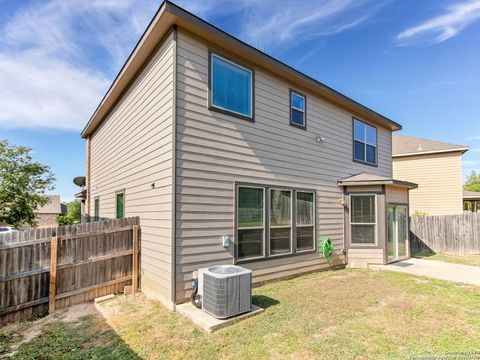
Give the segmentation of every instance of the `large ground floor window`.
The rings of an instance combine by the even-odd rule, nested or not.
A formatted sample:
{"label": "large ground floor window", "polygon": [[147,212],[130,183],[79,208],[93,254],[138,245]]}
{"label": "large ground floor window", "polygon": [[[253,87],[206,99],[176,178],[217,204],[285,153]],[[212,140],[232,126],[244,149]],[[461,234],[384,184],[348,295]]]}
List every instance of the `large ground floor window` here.
{"label": "large ground floor window", "polygon": [[241,185],[237,187],[237,202],[236,209],[237,231],[236,241],[237,249],[236,256],[238,260],[248,260],[287,255],[315,249],[315,191],[290,188]]}
{"label": "large ground floor window", "polygon": [[376,195],[372,194],[367,194],[355,195],[351,195],[351,244],[372,245],[376,243]]}

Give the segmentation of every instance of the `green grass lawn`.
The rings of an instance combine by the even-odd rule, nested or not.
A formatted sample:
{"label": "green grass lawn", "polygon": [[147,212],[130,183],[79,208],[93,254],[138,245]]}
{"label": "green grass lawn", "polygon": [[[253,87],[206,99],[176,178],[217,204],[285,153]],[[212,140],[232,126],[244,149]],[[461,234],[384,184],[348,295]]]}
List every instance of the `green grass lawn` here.
{"label": "green grass lawn", "polygon": [[[285,281],[268,284],[254,289],[254,302],[265,308],[265,312],[212,334],[207,334],[181,315],[167,310],[156,302],[147,300],[142,296],[119,296],[115,299],[98,305],[98,311],[90,304],[91,312],[69,321],[61,314],[43,325],[38,335],[18,348],[14,359],[226,359],[289,359],[388,359],[407,358],[413,355],[444,355],[450,351],[480,351],[480,289],[476,287],[417,277],[404,274],[363,270],[338,270],[311,274]],[[1,349],[12,349],[14,339],[22,339],[24,326],[7,327],[0,336]]]}
{"label": "green grass lawn", "polygon": [[441,253],[416,253],[412,256],[419,258],[433,260],[439,260],[448,262],[453,263],[476,266],[480,266],[480,255],[463,255],[459,254]]}

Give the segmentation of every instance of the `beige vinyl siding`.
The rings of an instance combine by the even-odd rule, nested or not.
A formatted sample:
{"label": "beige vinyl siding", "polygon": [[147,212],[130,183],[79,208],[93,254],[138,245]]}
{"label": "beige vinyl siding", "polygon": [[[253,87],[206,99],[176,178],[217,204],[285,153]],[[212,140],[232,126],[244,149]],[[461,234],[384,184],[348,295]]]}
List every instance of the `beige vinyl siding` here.
{"label": "beige vinyl siding", "polygon": [[[334,243],[337,263],[343,263],[341,252],[343,245],[343,207],[340,202],[342,195],[341,189],[337,185],[337,180],[362,172],[366,172],[391,177],[391,131],[378,127],[378,168],[353,162],[352,157],[352,114],[347,112],[271,75],[262,69],[255,68],[255,123],[250,122],[208,110],[208,49],[206,45],[179,29],[177,48],[177,126],[176,232],[176,300],[180,301],[188,297],[192,270],[215,264],[233,264],[234,244],[227,249],[222,247],[222,235],[234,236],[235,192],[235,182],[296,187],[316,190],[317,204],[317,235],[328,235]],[[329,266],[316,253],[250,263],[242,265],[254,269],[254,281],[259,282]],[[289,88],[299,90],[307,96],[307,131],[289,126]],[[325,136],[326,142],[318,143],[314,140],[317,135]]]}
{"label": "beige vinyl siding", "polygon": [[409,193],[408,189],[400,187],[387,186],[386,189],[386,199],[387,203],[402,204],[408,204],[409,200]]}
{"label": "beige vinyl siding", "polygon": [[384,264],[384,249],[349,249],[348,254],[348,266],[352,268],[368,268],[368,265],[373,264]]}
{"label": "beige vinyl siding", "polygon": [[412,182],[418,184],[418,188],[410,191],[410,215],[417,211],[425,212],[430,215],[459,214],[463,212],[462,203],[462,175],[461,152],[452,152],[450,153],[443,153],[393,158],[393,170],[395,178]]}
{"label": "beige vinyl siding", "polygon": [[383,186],[381,185],[360,185],[356,186],[347,186],[346,192],[349,193],[379,193],[383,192]]}
{"label": "beige vinyl siding", "polygon": [[[115,191],[125,190],[125,217],[141,216],[141,243],[142,291],[151,297],[155,297],[168,305],[171,298],[171,275],[172,191],[173,117],[174,61],[173,63],[174,45],[172,34],[170,34],[107,118],[91,137],[91,182],[90,186],[91,198],[100,197],[100,218],[115,218]],[[90,214],[93,214],[94,201],[90,201]]]}

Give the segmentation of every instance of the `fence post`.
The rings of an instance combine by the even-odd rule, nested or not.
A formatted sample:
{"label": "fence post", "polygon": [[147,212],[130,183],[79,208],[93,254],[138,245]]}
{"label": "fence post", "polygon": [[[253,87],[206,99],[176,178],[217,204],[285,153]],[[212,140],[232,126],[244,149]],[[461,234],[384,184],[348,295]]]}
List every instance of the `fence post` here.
{"label": "fence post", "polygon": [[49,313],[53,313],[55,310],[56,283],[57,263],[57,257],[58,237],[52,237],[51,241],[50,264],[50,272],[49,295]]}
{"label": "fence post", "polygon": [[133,225],[133,252],[132,256],[133,260],[132,267],[132,293],[134,294],[137,292],[138,288],[138,282],[139,264],[138,260],[139,244],[139,226],[137,225]]}

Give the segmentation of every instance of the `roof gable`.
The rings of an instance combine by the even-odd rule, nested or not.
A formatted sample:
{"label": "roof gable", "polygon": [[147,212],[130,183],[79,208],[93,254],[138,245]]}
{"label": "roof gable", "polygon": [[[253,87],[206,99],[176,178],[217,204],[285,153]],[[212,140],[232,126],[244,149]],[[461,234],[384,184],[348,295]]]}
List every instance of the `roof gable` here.
{"label": "roof gable", "polygon": [[163,39],[174,26],[184,28],[198,36],[218,45],[234,54],[247,59],[256,66],[264,68],[273,73],[277,74],[286,80],[318,95],[324,99],[333,103],[349,111],[354,115],[388,128],[393,131],[401,129],[401,125],[359,103],[329,87],[251,46],[168,1],[164,1],[157,12],[139,41],[125,63],[109,89],[82,132],[82,137],[86,137],[94,132],[106,117],[135,79]]}

